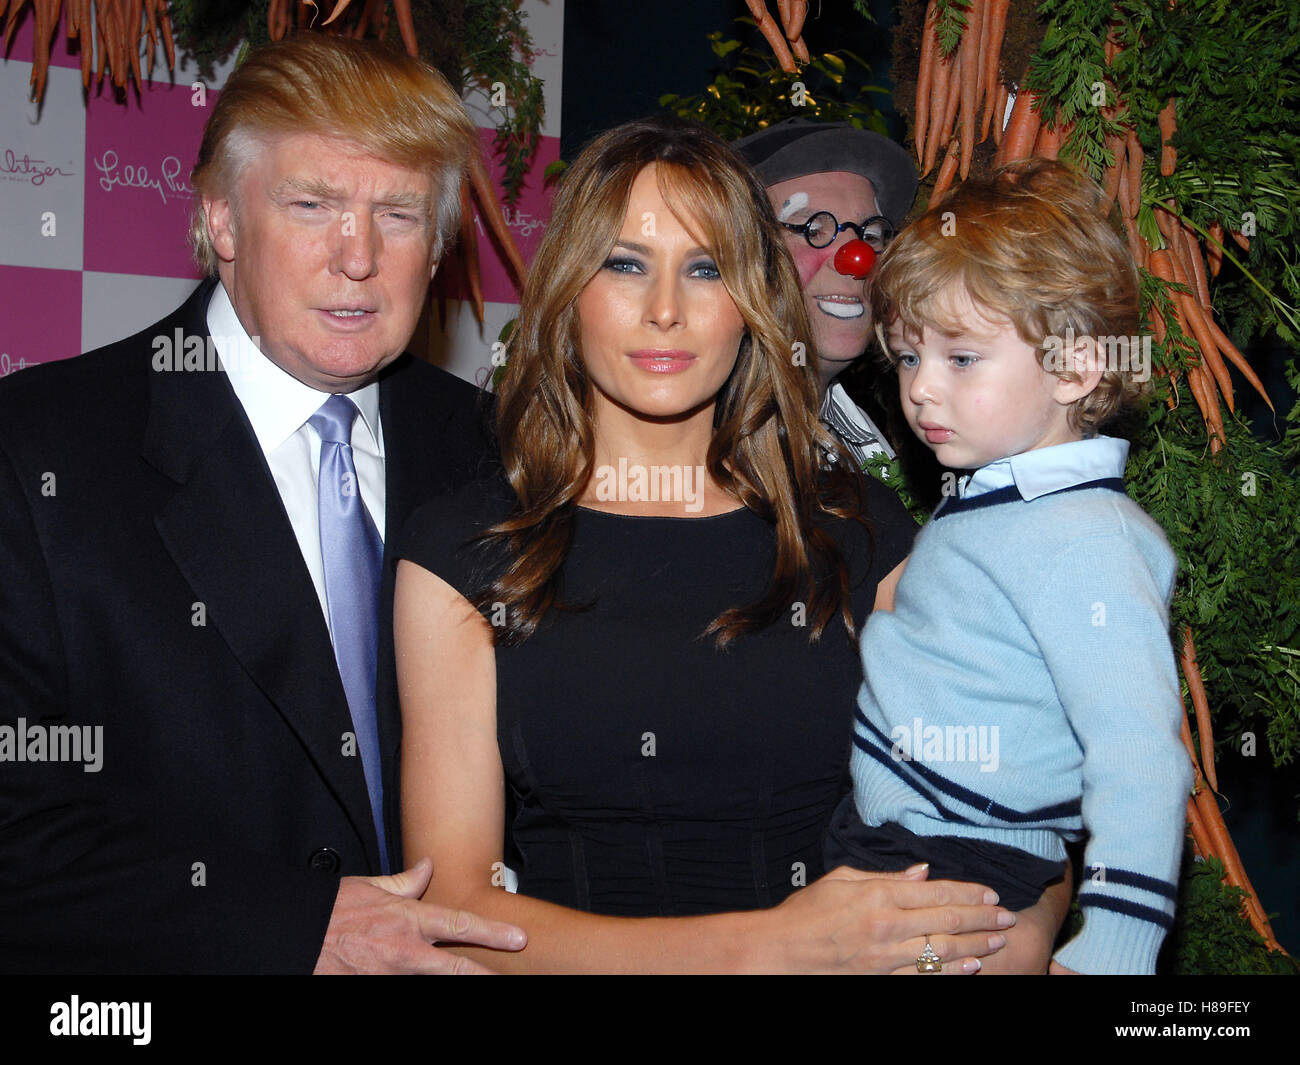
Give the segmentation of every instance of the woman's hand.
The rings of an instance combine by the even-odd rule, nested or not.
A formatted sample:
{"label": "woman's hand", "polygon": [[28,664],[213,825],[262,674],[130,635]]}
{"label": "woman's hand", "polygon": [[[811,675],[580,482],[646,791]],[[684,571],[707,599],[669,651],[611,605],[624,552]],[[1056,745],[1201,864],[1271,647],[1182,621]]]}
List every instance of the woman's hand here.
{"label": "woman's hand", "polygon": [[943,974],[974,973],[981,967],[978,959],[998,951],[1006,942],[1000,931],[1016,924],[1015,915],[996,906],[996,894],[980,885],[950,881],[927,882],[928,867],[921,865],[900,873],[867,873],[841,866],[793,895],[769,913],[778,930],[760,940],[758,950],[766,952],[752,959],[756,968],[772,971],[917,974],[916,962],[928,942],[943,964]]}

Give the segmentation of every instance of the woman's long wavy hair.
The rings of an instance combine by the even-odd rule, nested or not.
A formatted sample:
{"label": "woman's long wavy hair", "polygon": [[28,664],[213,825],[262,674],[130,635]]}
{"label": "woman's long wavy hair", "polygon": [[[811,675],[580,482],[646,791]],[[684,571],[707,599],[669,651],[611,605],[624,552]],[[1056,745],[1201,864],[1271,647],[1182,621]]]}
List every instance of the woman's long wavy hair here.
{"label": "woman's long wavy hair", "polygon": [[[797,274],[761,182],[726,144],[702,127],[672,119],[652,118],[622,125],[591,141],[561,179],[547,231],[530,271],[497,393],[498,430],[505,473],[518,500],[515,512],[480,538],[484,545],[506,546],[506,569],[474,598],[485,616],[505,603],[505,624],[496,610],[496,640],[509,644],[531,636],[547,609],[573,607],[558,601],[556,578],[570,545],[576,506],[593,473],[596,428],[593,390],[584,366],[576,304],[580,293],[605,262],[624,223],[632,185],[643,169],[654,163],[660,190],[674,215],[710,249],[725,286],[747,326],[734,369],[718,395],[706,467],[718,486],[775,526],[777,549],[771,585],[760,601],[724,611],[703,633],[722,648],[737,636],[769,626],[802,599],[810,641],[818,640],[837,612],[853,635],[846,567],[832,538],[816,523],[819,516],[859,517],[864,509],[860,486],[846,454],[817,419],[816,360]],[[841,455],[828,471],[822,469],[828,449]]]}

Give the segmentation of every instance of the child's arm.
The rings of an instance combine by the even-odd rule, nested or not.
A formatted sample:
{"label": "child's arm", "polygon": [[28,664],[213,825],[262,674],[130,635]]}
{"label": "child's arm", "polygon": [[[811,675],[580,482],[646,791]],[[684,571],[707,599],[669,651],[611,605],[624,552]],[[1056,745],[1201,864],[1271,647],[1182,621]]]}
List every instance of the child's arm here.
{"label": "child's arm", "polygon": [[[1179,737],[1182,710],[1173,650],[1169,640],[1167,607],[1175,569],[1174,557],[1147,521],[1125,517],[1119,534],[1091,536],[1056,544],[1052,588],[1029,605],[1030,622],[1066,713],[1083,751],[1082,820],[1089,833],[1079,899],[1085,918],[1083,931],[1055,955],[1059,966],[1084,972],[1153,972],[1156,953],[1172,921],[1182,849],[1185,804],[1192,772]],[[1135,545],[1145,542],[1151,560]]]}
{"label": "child's arm", "polygon": [[876,596],[873,609],[892,612],[894,608],[895,592],[897,585],[910,558],[910,553],[888,574],[881,580],[877,587]]}

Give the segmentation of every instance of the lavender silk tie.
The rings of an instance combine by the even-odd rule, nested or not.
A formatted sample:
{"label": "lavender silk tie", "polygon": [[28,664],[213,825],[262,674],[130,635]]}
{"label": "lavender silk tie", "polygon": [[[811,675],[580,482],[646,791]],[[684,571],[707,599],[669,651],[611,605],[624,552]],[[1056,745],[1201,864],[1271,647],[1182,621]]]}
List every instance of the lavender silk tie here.
{"label": "lavender silk tie", "polygon": [[379,843],[382,872],[390,872],[383,819],[383,787],[377,725],[376,692],[379,597],[383,544],[362,500],[350,440],[358,407],[344,395],[332,395],[308,421],[321,438],[318,486],[319,523],[327,604],[336,660],[349,705]]}

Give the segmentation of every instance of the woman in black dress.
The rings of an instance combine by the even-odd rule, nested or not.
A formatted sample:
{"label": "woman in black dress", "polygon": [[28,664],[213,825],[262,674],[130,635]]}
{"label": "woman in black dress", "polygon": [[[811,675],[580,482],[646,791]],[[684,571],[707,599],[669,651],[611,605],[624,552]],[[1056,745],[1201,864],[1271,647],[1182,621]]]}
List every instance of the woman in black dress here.
{"label": "woman in black dress", "polygon": [[[497,403],[503,475],[426,505],[403,533],[396,599],[396,635],[403,714],[402,806],[406,857],[433,856],[432,899],[525,926],[530,943],[513,956],[465,948],[493,967],[526,971],[913,971],[927,939],[951,971],[975,971],[978,957],[1000,948],[1003,914],[978,885],[925,883],[923,869],[888,877],[821,868],[822,836],[843,789],[860,667],[852,634],[871,610],[878,583],[906,557],[915,527],[892,493],[822,458],[837,447],[815,418],[816,380],[798,281],[762,186],[720,140],[698,128],[653,119],[618,128],[589,145],[565,176],[526,289]],[[507,786],[516,807],[510,828],[521,857],[518,895],[504,891],[503,830]]]}

